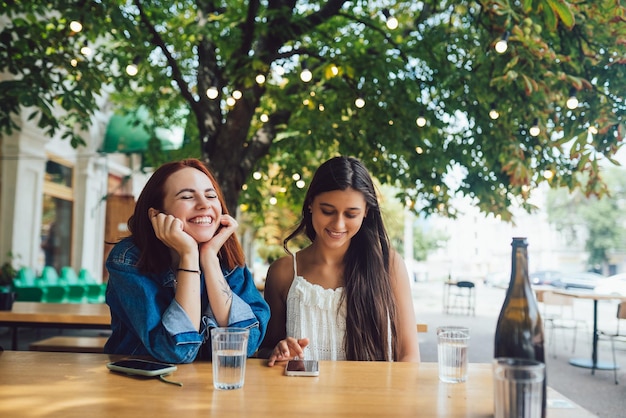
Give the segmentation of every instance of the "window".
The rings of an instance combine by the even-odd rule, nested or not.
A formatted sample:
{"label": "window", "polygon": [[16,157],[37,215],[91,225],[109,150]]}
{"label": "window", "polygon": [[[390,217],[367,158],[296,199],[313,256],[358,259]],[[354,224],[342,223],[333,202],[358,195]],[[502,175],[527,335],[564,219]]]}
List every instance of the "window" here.
{"label": "window", "polygon": [[59,272],[62,267],[71,265],[71,244],[74,194],[73,189],[73,168],[65,162],[52,158],[46,163],[46,171],[44,181],[41,239],[41,246],[43,254],[43,265],[55,267]]}

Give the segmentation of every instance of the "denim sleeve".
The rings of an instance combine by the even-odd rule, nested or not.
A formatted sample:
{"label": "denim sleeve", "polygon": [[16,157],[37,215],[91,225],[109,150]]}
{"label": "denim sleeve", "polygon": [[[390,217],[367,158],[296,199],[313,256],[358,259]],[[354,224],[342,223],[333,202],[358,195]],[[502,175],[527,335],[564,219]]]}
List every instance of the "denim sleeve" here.
{"label": "denim sleeve", "polygon": [[[248,356],[252,356],[257,350],[264,337],[269,319],[270,315],[269,307],[259,291],[256,287],[252,275],[247,267],[239,267],[225,274],[226,279],[233,292],[233,299],[230,311],[229,318],[228,327],[249,328],[248,352]],[[209,306],[206,311],[206,326],[210,329],[218,326]]]}
{"label": "denim sleeve", "polygon": [[139,355],[149,355],[160,361],[171,363],[189,363],[195,359],[203,340],[202,336],[193,326],[190,319],[179,304],[175,301],[173,289],[162,285],[156,281],[139,273],[135,267],[126,263],[118,263],[108,260],[107,267],[109,271],[109,282],[107,292],[107,302],[111,308],[113,333],[118,333],[112,340],[119,344],[110,349],[120,354]]}

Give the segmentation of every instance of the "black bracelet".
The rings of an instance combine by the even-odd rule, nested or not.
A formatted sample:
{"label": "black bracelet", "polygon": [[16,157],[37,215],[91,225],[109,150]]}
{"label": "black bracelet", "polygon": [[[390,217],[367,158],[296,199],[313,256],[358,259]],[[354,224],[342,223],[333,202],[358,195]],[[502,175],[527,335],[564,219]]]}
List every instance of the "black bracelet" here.
{"label": "black bracelet", "polygon": [[182,271],[192,273],[196,273],[200,275],[201,273],[201,271],[199,270],[195,270],[182,268],[178,268],[177,271]]}

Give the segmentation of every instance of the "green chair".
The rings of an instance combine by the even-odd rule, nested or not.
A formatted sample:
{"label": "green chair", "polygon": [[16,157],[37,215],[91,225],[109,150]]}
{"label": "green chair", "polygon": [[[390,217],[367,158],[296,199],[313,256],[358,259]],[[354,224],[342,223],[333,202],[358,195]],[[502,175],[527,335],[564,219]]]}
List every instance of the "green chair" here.
{"label": "green chair", "polygon": [[44,286],[44,294],[41,302],[54,303],[60,303],[67,302],[67,286],[60,284],[52,284]]}
{"label": "green chair", "polygon": [[78,275],[78,281],[81,283],[97,283],[97,282],[94,276],[85,268],[81,268]]}
{"label": "green chair", "polygon": [[77,284],[79,283],[79,279],[78,276],[75,271],[71,266],[65,266],[61,268],[60,276],[60,280],[64,283],[68,285],[72,285]]}
{"label": "green chair", "polygon": [[32,268],[28,267],[21,267],[18,271],[18,275],[14,280],[14,284],[18,287],[28,287],[36,285],[36,276],[35,272]]}
{"label": "green chair", "polygon": [[53,266],[45,266],[42,271],[40,278],[40,279],[45,286],[56,285],[58,284],[59,280],[59,276],[56,270]]}
{"label": "green chair", "polygon": [[34,286],[27,286],[23,287],[17,287],[15,290],[17,294],[16,301],[25,302],[41,302],[43,298],[44,293],[44,289],[42,287]]}
{"label": "green chair", "polygon": [[80,284],[70,284],[65,286],[66,290],[65,301],[71,303],[82,303],[87,302],[87,289],[86,285]]}
{"label": "green chair", "polygon": [[104,303],[105,301],[106,283],[91,283],[86,285],[87,287],[87,293],[86,298],[88,303]]}

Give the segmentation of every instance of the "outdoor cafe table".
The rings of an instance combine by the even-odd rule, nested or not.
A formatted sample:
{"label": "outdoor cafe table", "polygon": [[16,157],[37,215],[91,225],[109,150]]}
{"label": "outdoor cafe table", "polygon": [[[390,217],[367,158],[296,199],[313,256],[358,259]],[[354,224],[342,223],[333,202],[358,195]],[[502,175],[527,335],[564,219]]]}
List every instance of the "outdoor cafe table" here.
{"label": "outdoor cafe table", "polygon": [[108,305],[99,303],[53,303],[31,302],[15,302],[11,311],[0,311],[0,327],[4,326],[12,328],[12,349],[17,351],[18,343],[18,327],[55,328],[94,329],[110,329],[111,317]]}
{"label": "outdoor cafe table", "polygon": [[614,295],[601,294],[588,291],[580,291],[558,290],[559,289],[553,291],[554,293],[580,299],[593,300],[593,324],[592,347],[592,354],[590,359],[586,358],[576,358],[570,359],[569,363],[577,367],[590,368],[592,373],[596,370],[613,370],[620,367],[612,362],[602,362],[598,361],[597,356],[598,330],[598,300],[615,300],[626,301],[626,297]]}
{"label": "outdoor cafe table", "polygon": [[[0,417],[117,417],[226,417],[239,416],[289,418],[308,416],[331,417],[493,417],[493,389],[491,364],[470,363],[468,379],[465,383],[452,384],[439,382],[436,363],[426,363],[321,361],[319,377],[286,377],[283,366],[267,367],[265,359],[247,359],[244,388],[226,391],[214,390],[212,383],[212,363],[204,362],[178,365],[178,369],[167,379],[184,383],[182,387],[165,383],[156,378],[137,378],[109,371],[106,367],[107,362],[121,358],[104,354],[5,351],[0,353]],[[590,417],[595,416],[549,387],[548,394],[548,418],[567,418]]]}

